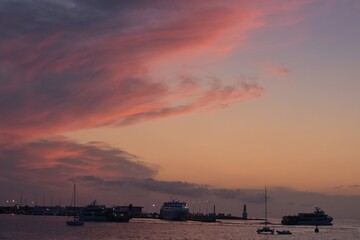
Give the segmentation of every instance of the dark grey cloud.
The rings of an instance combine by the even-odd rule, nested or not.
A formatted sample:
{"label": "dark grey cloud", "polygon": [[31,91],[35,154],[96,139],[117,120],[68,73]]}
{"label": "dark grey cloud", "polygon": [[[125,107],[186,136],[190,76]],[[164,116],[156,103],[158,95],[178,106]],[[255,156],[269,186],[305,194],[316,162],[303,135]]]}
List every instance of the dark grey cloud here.
{"label": "dark grey cloud", "polygon": [[214,197],[227,200],[234,200],[257,204],[262,204],[264,200],[264,194],[257,191],[253,193],[237,189],[214,188],[210,186],[180,181],[162,181],[151,178],[144,179],[132,178],[123,178],[108,180],[99,177],[86,175],[88,176],[79,176],[70,180],[82,182],[101,189],[109,189],[116,190],[118,187],[129,186],[133,187],[141,191],[145,191],[159,193],[170,196],[180,196],[183,198],[205,198]]}
{"label": "dark grey cloud", "polygon": [[[67,31],[75,33],[84,33],[88,31],[96,29],[101,24],[103,24],[103,19],[112,16],[107,14],[124,14],[130,10],[129,7],[137,1],[108,1],[91,0],[87,1],[71,0],[56,1],[48,0],[25,1],[9,0],[4,0],[0,2],[0,18],[2,23],[0,29],[3,33],[1,38],[12,37],[16,37],[36,32],[39,37],[44,36],[47,34],[62,31]],[[116,21],[117,27],[127,26],[130,22],[128,21]]]}
{"label": "dark grey cloud", "polygon": [[8,183],[15,184],[29,183],[34,189],[36,184],[40,183],[49,187],[52,184],[60,185],[72,178],[83,175],[86,173],[108,178],[130,177],[137,176],[140,178],[146,178],[155,176],[157,172],[156,168],[139,160],[136,156],[119,149],[112,148],[102,143],[79,144],[63,138],[54,138],[46,140],[41,140],[19,145],[12,145],[0,144],[0,172],[3,179],[7,179]]}

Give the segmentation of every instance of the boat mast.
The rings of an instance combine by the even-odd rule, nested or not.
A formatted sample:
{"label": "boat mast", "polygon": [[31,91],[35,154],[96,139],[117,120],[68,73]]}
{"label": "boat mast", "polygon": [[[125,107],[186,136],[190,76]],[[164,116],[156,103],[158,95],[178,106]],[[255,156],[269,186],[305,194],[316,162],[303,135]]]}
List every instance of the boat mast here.
{"label": "boat mast", "polygon": [[265,226],[267,226],[267,190],[265,185]]}
{"label": "boat mast", "polygon": [[74,184],[74,190],[73,188],[74,193],[73,191],[74,197],[74,207],[75,209],[76,201],[76,193],[75,195],[76,191],[76,184]]}
{"label": "boat mast", "polygon": [[74,202],[74,221],[76,217],[76,206],[75,208],[76,204],[76,184],[74,183],[73,195],[74,199],[73,198]]}

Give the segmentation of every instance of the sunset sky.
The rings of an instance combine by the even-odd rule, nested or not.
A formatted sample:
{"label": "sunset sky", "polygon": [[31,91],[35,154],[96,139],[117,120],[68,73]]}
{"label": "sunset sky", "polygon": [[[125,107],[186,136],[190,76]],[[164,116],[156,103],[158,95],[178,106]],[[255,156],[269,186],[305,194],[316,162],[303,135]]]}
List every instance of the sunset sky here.
{"label": "sunset sky", "polygon": [[360,1],[345,0],[263,1],[215,1],[208,0],[180,1],[55,0],[1,0],[0,6],[0,205],[6,205],[7,200],[15,199],[19,202],[21,192],[28,205],[35,201],[57,204],[61,197],[62,206],[70,202],[73,182],[78,185],[80,204],[84,205],[95,199],[104,204],[134,204],[144,206],[146,210],[157,210],[163,201],[169,200],[171,196],[188,202],[190,209],[204,207],[204,203],[216,204],[218,210],[240,216],[243,204],[248,204],[250,218],[262,215],[264,186],[268,186],[270,199],[269,208],[270,216],[276,217],[301,211],[312,211],[317,204],[334,217],[345,218],[360,218]]}

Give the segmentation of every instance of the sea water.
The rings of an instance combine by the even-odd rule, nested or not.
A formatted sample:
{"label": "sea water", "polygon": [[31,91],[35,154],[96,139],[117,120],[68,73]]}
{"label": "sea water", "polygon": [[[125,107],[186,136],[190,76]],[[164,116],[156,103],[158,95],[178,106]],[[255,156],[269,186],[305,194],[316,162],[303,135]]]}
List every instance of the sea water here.
{"label": "sea water", "polygon": [[[338,240],[353,240],[360,239],[360,220],[335,220],[333,226],[319,226],[319,233],[315,233],[313,226],[284,226],[275,224],[270,226],[278,230],[288,229],[294,234],[290,235],[260,235],[256,233],[256,229],[261,226],[259,222],[250,220],[246,221],[236,220],[219,220],[214,223],[206,223],[186,221],[187,222],[174,222],[155,219],[131,219],[129,223],[116,223],[112,222],[98,223],[86,222],[84,226],[76,227],[66,225],[67,217],[45,216],[34,216],[8,215],[2,214],[0,217],[0,240],[62,240],[66,239],[71,240],[80,239],[93,240],[97,239],[108,240],[126,239],[153,240],[165,239],[172,240],[206,240],[217,239],[242,240],[281,239],[311,240],[315,239]],[[279,220],[273,219],[273,223],[279,222]]]}

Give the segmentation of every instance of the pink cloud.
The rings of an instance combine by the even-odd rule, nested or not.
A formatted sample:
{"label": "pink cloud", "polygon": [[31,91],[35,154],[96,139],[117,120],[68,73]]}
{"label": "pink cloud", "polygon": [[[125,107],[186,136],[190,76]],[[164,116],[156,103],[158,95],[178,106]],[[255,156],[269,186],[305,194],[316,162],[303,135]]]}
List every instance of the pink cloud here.
{"label": "pink cloud", "polygon": [[[32,140],[65,132],[102,126],[132,124],[137,122],[223,107],[253,98],[261,97],[263,90],[257,83],[234,79],[230,82],[218,76],[212,76],[218,80],[199,79],[189,71],[186,76],[172,76],[172,80],[159,79],[146,73],[153,67],[159,68],[170,59],[178,59],[179,63],[201,56],[225,57],[235,46],[243,45],[249,31],[280,22],[278,17],[274,22],[273,14],[293,12],[301,4],[274,2],[267,4],[260,2],[224,1],[195,1],[185,4],[181,1],[125,2],[91,2],[78,0],[72,7],[60,2],[53,2],[46,5],[47,11],[40,11],[28,2],[18,3],[15,9],[11,1],[6,1],[0,12],[9,22],[1,27],[0,48],[0,109],[3,114],[0,120],[0,141]],[[284,76],[289,75],[290,69],[269,64],[263,64],[271,74]]]}
{"label": "pink cloud", "polygon": [[275,64],[268,61],[260,61],[258,64],[263,70],[265,73],[266,74],[274,76],[279,77],[282,79],[288,80],[292,80],[291,75],[292,70],[291,68],[279,66]]}
{"label": "pink cloud", "polygon": [[175,3],[161,3],[157,9],[152,5],[139,9],[126,4],[115,13],[104,6],[96,11],[110,13],[110,18],[99,15],[89,15],[88,10],[92,3],[82,2],[74,9],[79,15],[72,15],[71,10],[64,15],[58,14],[60,6],[50,4],[46,22],[35,14],[36,10],[23,3],[20,11],[13,11],[10,7],[6,14],[11,20],[21,11],[26,12],[25,17],[13,22],[6,28],[0,42],[1,49],[0,60],[2,82],[0,108],[4,114],[0,120],[0,134],[7,139],[11,135],[27,139],[33,139],[63,132],[106,125],[132,123],[141,120],[173,116],[199,110],[226,106],[230,104],[261,95],[261,87],[245,83],[222,84],[220,79],[215,87],[202,79],[192,84],[179,77],[178,84],[152,78],[143,74],[145,69],[183,51],[205,52],[211,49],[222,48],[225,38],[231,46],[229,39],[243,34],[254,26],[254,19],[264,12],[249,6],[231,2],[220,4],[216,1],[205,4],[196,1],[192,6]]}
{"label": "pink cloud", "polygon": [[85,144],[79,144],[62,137],[55,137],[44,140],[36,141],[23,144],[4,144],[0,145],[0,155],[1,175],[11,181],[11,177],[22,177],[30,182],[33,176],[38,175],[32,179],[35,181],[44,181],[51,185],[51,173],[57,176],[52,180],[59,183],[68,181],[70,178],[85,175],[92,175],[109,179],[116,178],[136,176],[139,178],[146,178],[153,177],[157,172],[156,168],[139,160],[137,157],[120,149],[113,148],[101,142],[96,142]]}

